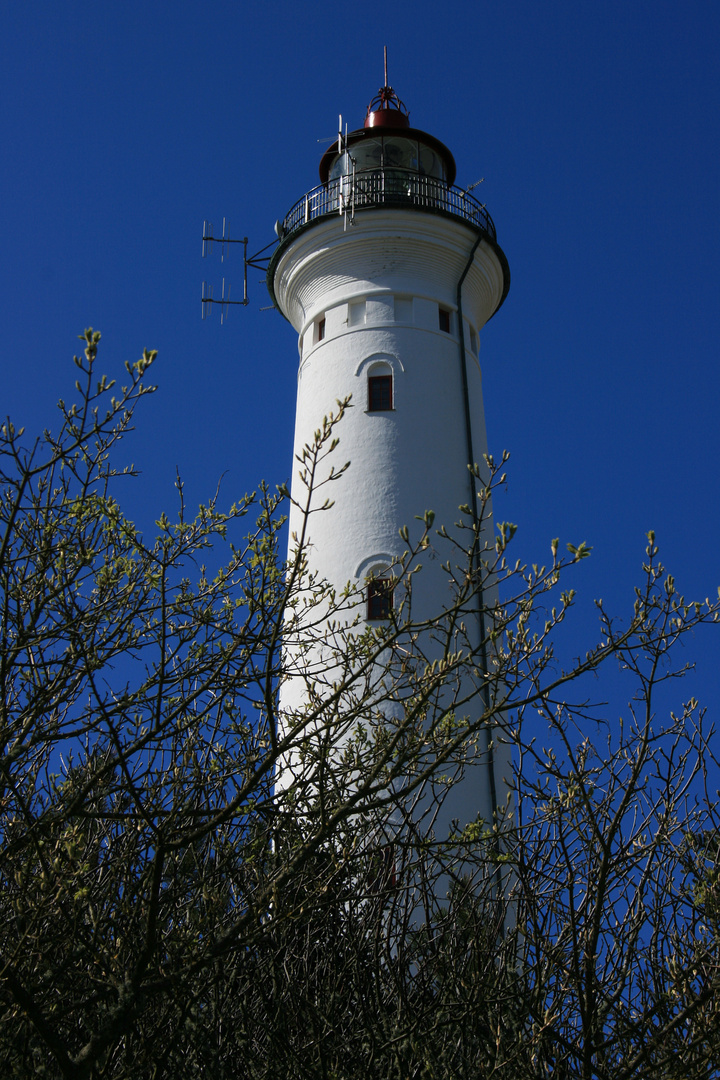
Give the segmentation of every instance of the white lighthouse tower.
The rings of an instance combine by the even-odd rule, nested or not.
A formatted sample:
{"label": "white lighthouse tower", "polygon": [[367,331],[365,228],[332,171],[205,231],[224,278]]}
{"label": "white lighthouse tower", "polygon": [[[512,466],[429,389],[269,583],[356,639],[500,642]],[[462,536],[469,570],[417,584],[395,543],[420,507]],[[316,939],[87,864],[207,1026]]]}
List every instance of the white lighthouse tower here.
{"label": "white lighthouse tower", "polygon": [[[410,125],[408,110],[387,84],[369,105],[364,125],[333,145],[321,158],[319,185],[301,197],[278,226],[280,242],[267,271],[272,300],[297,331],[300,356],[295,437],[295,454],[299,454],[337,402],[351,396],[351,405],[337,430],[341,444],[335,466],[350,460],[348,471],[332,488],[333,508],[311,516],[307,531],[309,568],[341,591],[347,583],[366,589],[362,622],[383,622],[394,602],[391,566],[406,546],[400,534],[401,527],[420,528],[416,517],[432,509],[435,523],[451,529],[463,504],[477,515],[476,480],[467,467],[487,454],[479,350],[479,331],[504,302],[510,283],[509,269],[489,214],[470,193],[454,186],[456,167],[451,151],[436,138]],[[508,747],[488,738],[476,766],[452,798],[452,818],[490,820],[508,793],[500,789],[509,775]],[[448,575],[431,550],[413,592],[413,619],[435,615],[448,605]],[[291,682],[281,691],[281,705],[300,691]],[[482,714],[480,695],[463,706]],[[298,510],[292,509],[290,534],[299,530]],[[297,477],[293,478],[293,497],[303,501]],[[280,783],[289,783],[290,761]]]}

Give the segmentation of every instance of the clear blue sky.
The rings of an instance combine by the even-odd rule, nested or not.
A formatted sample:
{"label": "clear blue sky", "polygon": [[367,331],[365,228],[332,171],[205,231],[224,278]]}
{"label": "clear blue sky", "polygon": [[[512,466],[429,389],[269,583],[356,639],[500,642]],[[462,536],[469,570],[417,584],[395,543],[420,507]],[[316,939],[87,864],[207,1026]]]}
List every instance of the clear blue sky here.
{"label": "clear blue sky", "polygon": [[[447,5],[399,0],[383,8],[332,3],[108,3],[41,0],[5,6],[2,23],[3,158],[0,173],[2,226],[3,368],[1,411],[33,431],[55,423],[54,401],[71,395],[76,334],[90,324],[103,333],[102,366],[112,375],[146,346],[159,349],[159,393],[144,409],[126,456],[143,468],[142,482],[127,497],[131,514],[145,525],[174,504],[175,466],[185,478],[190,502],[208,498],[221,474],[227,501],[266,478],[275,483],[290,475],[297,352],[294,333],[269,304],[260,273],[250,272],[251,306],[233,309],[227,325],[200,321],[200,282],[229,279],[236,297],[241,289],[241,261],[201,260],[202,220],[228,218],[232,236],[249,235],[251,250],[273,240],[272,223],[316,182],[318,160],[341,114],[355,128],[382,79],[382,45],[388,45],[391,83],[410,108],[412,124],[436,135],[453,150],[462,187],[485,176],[481,189],[512,269],[511,295],[481,337],[490,448],[512,451],[508,490],[496,502],[496,515],[518,522],[517,554],[533,562],[546,559],[550,537],[592,543],[594,554],[577,575],[582,633],[592,633],[591,598],[601,594],[620,614],[630,607],[647,529],[655,528],[665,559],[688,594],[705,596],[720,584],[718,473],[720,442],[718,347],[720,144],[718,137],[720,7],[704,2],[528,2]],[[697,643],[702,669],[692,687],[711,703],[718,691],[716,637]]]}

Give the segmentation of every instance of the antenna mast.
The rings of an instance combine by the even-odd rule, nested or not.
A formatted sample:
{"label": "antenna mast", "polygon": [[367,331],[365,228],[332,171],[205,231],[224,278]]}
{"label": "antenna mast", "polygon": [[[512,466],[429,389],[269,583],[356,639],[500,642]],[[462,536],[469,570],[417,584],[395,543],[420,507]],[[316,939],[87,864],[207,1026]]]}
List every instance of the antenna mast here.
{"label": "antenna mast", "polygon": [[266,271],[271,256],[264,253],[279,241],[272,241],[253,255],[248,256],[248,238],[236,239],[229,238],[229,227],[225,218],[223,218],[222,236],[218,237],[213,236],[213,224],[208,221],[203,222],[202,255],[204,259],[212,250],[214,241],[220,244],[221,263],[229,253],[225,246],[231,244],[243,244],[243,300],[230,300],[230,283],[225,292],[225,277],[222,282],[222,293],[219,299],[214,300],[212,286],[203,281],[201,298],[202,304],[202,318],[205,319],[209,305],[220,304],[221,324],[226,320],[229,306],[247,306],[249,302],[248,295],[248,266]]}

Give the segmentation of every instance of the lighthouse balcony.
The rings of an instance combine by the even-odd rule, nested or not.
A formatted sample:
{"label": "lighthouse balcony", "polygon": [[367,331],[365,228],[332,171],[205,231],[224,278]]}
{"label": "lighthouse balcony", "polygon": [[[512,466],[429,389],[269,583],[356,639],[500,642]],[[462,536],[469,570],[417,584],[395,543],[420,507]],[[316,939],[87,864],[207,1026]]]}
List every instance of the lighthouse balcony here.
{"label": "lighthouse balcony", "polygon": [[443,214],[461,219],[486,233],[492,241],[496,240],[495,226],[487,210],[468,191],[449,185],[443,180],[411,171],[394,168],[363,172],[353,175],[342,175],[309,191],[287,213],[278,230],[282,239],[318,219],[338,214],[352,220],[355,214],[364,210],[384,206]]}

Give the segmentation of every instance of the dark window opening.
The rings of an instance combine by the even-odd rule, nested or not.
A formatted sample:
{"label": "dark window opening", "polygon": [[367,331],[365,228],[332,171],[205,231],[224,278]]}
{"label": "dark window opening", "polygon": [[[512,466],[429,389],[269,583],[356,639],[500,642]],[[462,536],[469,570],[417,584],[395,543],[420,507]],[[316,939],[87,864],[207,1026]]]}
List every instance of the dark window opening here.
{"label": "dark window opening", "polygon": [[444,332],[449,334],[451,332],[450,319],[450,311],[439,307],[439,329]]}
{"label": "dark window opening", "polygon": [[325,337],[326,321],[324,317],[318,321],[317,326],[317,342],[322,341]]}
{"label": "dark window opening", "polygon": [[374,578],[368,583],[367,592],[367,621],[374,621],[388,619],[393,608],[393,597],[394,583],[391,578]]}
{"label": "dark window opening", "polygon": [[368,411],[393,411],[393,398],[392,375],[379,375],[368,377]]}
{"label": "dark window opening", "polygon": [[373,851],[370,862],[368,885],[370,893],[375,894],[396,888],[398,879],[394,846],[389,843]]}

